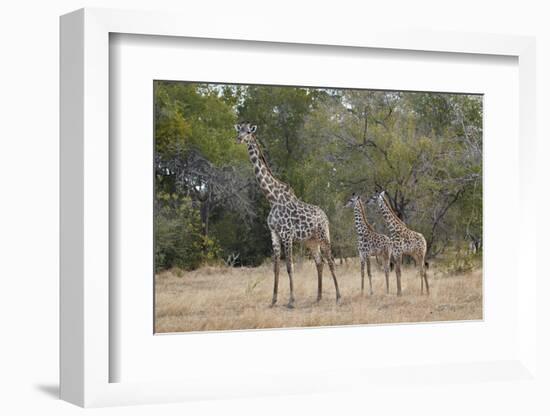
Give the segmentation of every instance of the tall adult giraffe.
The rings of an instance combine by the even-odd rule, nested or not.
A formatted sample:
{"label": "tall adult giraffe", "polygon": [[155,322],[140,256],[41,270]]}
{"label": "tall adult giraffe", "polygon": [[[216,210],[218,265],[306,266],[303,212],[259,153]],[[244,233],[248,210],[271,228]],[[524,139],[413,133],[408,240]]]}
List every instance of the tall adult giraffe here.
{"label": "tall adult giraffe", "polygon": [[323,257],[328,261],[336,292],[336,302],[341,298],[334,269],[334,261],[331,250],[329,223],[327,216],[319,207],[308,204],[298,199],[289,185],[276,178],[271,171],[261,151],[256,138],[257,127],[247,122],[234,125],[237,132],[237,143],[246,143],[249,155],[258,184],[272,207],[267,220],[271,235],[273,250],[274,284],[272,303],[273,306],[277,301],[279,273],[279,263],[282,245],[285,252],[286,263],[289,280],[290,292],[288,308],[294,307],[292,247],[295,240],[304,242],[312,254],[316,265],[318,277],[318,287],[317,302],[322,299],[322,285]]}
{"label": "tall adult giraffe", "polygon": [[386,293],[389,293],[389,277],[390,261],[392,253],[392,244],[390,238],[383,234],[378,233],[368,222],[363,204],[360,196],[353,193],[352,196],[345,205],[345,207],[354,209],[354,215],[357,237],[357,244],[361,265],[361,292],[364,293],[364,280],[365,262],[367,267],[367,272],[369,280],[369,294],[373,295],[372,284],[372,278],[370,260],[370,256],[382,257],[386,283]]}
{"label": "tall adult giraffe", "polygon": [[429,287],[427,278],[426,265],[425,261],[427,246],[426,241],[423,235],[408,228],[406,224],[397,216],[386,199],[385,190],[373,196],[369,199],[368,203],[376,201],[389,231],[392,244],[392,254],[394,258],[397,283],[397,294],[401,296],[401,270],[402,258],[404,254],[413,257],[420,272],[421,282],[421,295],[423,291],[424,282],[426,285],[426,291],[429,296]]}

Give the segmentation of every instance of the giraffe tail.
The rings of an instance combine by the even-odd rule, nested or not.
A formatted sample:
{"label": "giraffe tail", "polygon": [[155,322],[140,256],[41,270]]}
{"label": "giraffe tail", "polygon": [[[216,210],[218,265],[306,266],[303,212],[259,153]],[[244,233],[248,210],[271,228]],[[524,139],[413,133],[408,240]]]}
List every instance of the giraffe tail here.
{"label": "giraffe tail", "polygon": [[393,271],[395,267],[394,258],[393,254],[390,253],[390,271]]}
{"label": "giraffe tail", "polygon": [[428,269],[429,269],[429,262],[425,261],[424,264],[425,268]]}

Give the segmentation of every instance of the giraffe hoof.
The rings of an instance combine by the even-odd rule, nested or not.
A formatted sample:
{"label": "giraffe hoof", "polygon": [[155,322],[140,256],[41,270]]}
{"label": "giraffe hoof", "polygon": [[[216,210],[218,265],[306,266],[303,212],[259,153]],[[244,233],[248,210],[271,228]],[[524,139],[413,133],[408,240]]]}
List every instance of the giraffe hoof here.
{"label": "giraffe hoof", "polygon": [[277,299],[273,299],[270,305],[271,308],[275,307],[277,302]]}
{"label": "giraffe hoof", "polygon": [[295,308],[293,300],[292,302],[290,302],[286,305],[288,309],[293,309]]}

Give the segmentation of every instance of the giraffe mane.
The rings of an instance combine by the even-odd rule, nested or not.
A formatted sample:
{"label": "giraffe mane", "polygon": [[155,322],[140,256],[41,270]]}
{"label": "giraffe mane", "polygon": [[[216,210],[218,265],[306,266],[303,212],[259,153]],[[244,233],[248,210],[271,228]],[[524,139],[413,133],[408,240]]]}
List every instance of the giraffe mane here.
{"label": "giraffe mane", "polygon": [[253,134],[252,137],[256,144],[260,158],[263,162],[266,168],[271,175],[274,176],[274,175],[265,157],[257,139],[255,134]]}
{"label": "giraffe mane", "polygon": [[396,221],[402,225],[408,228],[406,224],[401,220],[391,206],[385,194],[381,196],[382,197],[385,204],[388,209],[393,216]]}
{"label": "giraffe mane", "polygon": [[267,170],[274,180],[284,186],[291,194],[295,196],[294,190],[292,189],[290,185],[282,181],[275,176],[272,171],[265,157],[257,139],[255,134],[252,134],[252,137],[255,143],[258,150],[259,156],[265,166]]}

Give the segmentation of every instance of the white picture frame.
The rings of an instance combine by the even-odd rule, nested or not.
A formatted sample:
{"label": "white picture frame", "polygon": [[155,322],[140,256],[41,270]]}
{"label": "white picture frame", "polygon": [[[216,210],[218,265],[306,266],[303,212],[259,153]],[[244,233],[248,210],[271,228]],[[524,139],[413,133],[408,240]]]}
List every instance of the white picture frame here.
{"label": "white picture frame", "polygon": [[217,21],[216,29],[176,14],[93,9],[83,9],[61,17],[61,344],[61,398],[84,407],[124,404],[151,403],[221,397],[243,397],[266,394],[291,394],[340,390],[347,387],[388,383],[394,376],[404,377],[398,370],[386,368],[365,372],[336,368],[324,378],[315,373],[291,374],[283,372],[264,380],[235,381],[231,374],[222,374],[216,380],[203,376],[171,381],[111,382],[110,367],[117,358],[110,348],[109,324],[111,303],[109,277],[113,260],[109,258],[110,194],[109,122],[109,35],[115,33],[248,41],[277,42],[283,44],[330,45],[337,47],[371,48],[461,54],[503,55],[517,58],[519,70],[519,197],[518,209],[521,226],[518,232],[517,255],[522,264],[522,280],[518,279],[517,306],[518,345],[507,359],[457,364],[452,362],[426,365],[419,361],[415,376],[423,380],[433,380],[436,374],[445,373],[444,377],[476,382],[483,379],[474,374],[479,371],[519,382],[536,376],[536,270],[533,246],[535,240],[536,218],[526,209],[533,200],[533,184],[529,179],[535,170],[535,155],[530,145],[535,142],[535,42],[533,38],[516,36],[456,33],[408,32],[369,30],[330,33],[323,30],[303,32],[298,28],[287,28],[282,32],[277,24],[253,25],[246,34],[235,34],[231,22]]}

